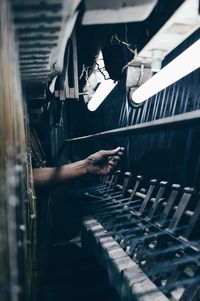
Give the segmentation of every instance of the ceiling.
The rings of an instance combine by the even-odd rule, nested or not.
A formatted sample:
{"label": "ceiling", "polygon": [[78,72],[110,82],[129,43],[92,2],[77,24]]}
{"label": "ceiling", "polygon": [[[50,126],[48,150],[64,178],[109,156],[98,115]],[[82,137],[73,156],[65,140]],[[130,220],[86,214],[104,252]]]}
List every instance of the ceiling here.
{"label": "ceiling", "polygon": [[[12,0],[13,6],[14,20],[19,51],[19,58],[21,78],[26,90],[26,97],[31,107],[41,110],[43,104],[46,100],[46,87],[56,75],[62,72],[64,64],[66,46],[72,33],[74,28],[76,28],[78,63],[78,77],[80,77],[84,66],[92,66],[99,49],[107,45],[111,35],[116,32],[120,40],[127,41],[134,48],[141,50],[148,42],[160,29],[184,0],[170,0],[166,1],[160,0],[84,0]],[[79,80],[80,93],[85,81],[84,77]],[[127,13],[127,8],[131,13]]]}
{"label": "ceiling", "polygon": [[81,22],[88,25],[98,24],[141,21],[148,17],[158,0],[104,0],[100,1],[92,0],[86,0],[84,1],[78,0],[15,0],[13,2],[14,19],[19,49],[20,70],[23,82],[46,82],[50,80],[57,74],[61,72],[63,67],[64,54],[67,42],[73,30],[79,14],[83,16]]}
{"label": "ceiling", "polygon": [[46,82],[56,74],[62,70],[63,58],[67,41],[71,34],[78,14],[77,10],[80,0],[47,0],[49,1],[31,0],[26,1],[20,0],[14,0],[13,8],[14,12],[14,19],[17,36],[19,51],[20,69],[23,82],[24,81],[31,81]]}
{"label": "ceiling", "polygon": [[85,12],[81,23],[85,25],[102,24],[124,23],[131,22],[136,22],[145,20],[150,14],[155,6],[159,0],[103,0],[99,1],[93,0],[85,0]]}

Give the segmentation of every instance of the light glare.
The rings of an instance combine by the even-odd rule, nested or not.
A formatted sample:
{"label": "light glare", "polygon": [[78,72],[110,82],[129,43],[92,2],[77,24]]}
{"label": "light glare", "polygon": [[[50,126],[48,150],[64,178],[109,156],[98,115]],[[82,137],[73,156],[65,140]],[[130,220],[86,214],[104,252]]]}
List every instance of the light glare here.
{"label": "light glare", "polygon": [[109,79],[107,80],[102,81],[92,97],[87,106],[90,111],[95,111],[104,100],[110,93],[114,88],[116,86],[117,82],[113,82],[113,80]]}

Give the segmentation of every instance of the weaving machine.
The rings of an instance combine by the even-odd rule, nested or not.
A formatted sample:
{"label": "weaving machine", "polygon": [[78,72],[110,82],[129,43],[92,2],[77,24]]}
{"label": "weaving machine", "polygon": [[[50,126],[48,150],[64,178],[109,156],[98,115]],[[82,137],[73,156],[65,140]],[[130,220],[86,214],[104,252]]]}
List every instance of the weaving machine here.
{"label": "weaving machine", "polygon": [[131,177],[131,173],[126,173],[122,176],[123,184],[116,184],[117,173],[114,177],[106,179],[103,184],[88,191],[86,195],[90,197],[86,211],[90,217],[86,217],[83,224],[83,242],[86,247],[93,250],[108,271],[110,280],[119,292],[123,300],[169,300],[199,300],[199,242],[198,233],[200,209],[199,204],[199,196],[192,187],[182,187],[177,184],[172,184],[170,188],[165,181],[150,180],[148,190],[142,188],[142,176]]}
{"label": "weaving machine", "polygon": [[[0,51],[0,198],[0,301],[76,301],[80,300],[97,301],[200,301],[200,203],[199,185],[200,181],[200,60],[200,6],[198,0],[111,0],[107,1],[83,0],[0,0],[0,39],[2,45]],[[119,146],[125,147],[125,154],[116,171],[102,178],[89,175],[65,183],[39,188],[34,185],[32,168],[57,167],[83,159],[101,149],[112,149]]]}

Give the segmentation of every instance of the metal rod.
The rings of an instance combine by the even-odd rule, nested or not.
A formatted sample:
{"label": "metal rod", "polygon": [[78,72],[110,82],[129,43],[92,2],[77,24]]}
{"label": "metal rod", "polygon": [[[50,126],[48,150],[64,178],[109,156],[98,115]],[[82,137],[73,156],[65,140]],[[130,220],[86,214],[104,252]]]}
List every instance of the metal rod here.
{"label": "metal rod", "polygon": [[168,129],[171,128],[175,127],[188,125],[189,123],[194,122],[200,121],[200,110],[195,110],[197,111],[188,112],[186,113],[160,119],[147,122],[129,126],[115,129],[97,133],[85,136],[77,137],[65,140],[58,153],[58,157],[62,152],[66,144],[70,142],[74,142],[83,141],[100,138],[111,136],[121,136],[131,134],[131,135],[144,131],[149,131],[162,129],[167,127]]}

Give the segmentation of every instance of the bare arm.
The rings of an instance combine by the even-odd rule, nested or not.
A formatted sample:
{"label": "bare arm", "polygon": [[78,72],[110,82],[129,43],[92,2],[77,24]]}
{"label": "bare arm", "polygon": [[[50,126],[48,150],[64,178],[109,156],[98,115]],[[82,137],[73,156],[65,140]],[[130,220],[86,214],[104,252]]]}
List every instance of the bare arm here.
{"label": "bare arm", "polygon": [[64,165],[60,167],[59,167],[37,168],[33,169],[33,173],[34,181],[35,185],[49,185],[54,184],[61,183],[74,178],[87,174],[87,168],[85,160],[84,160],[73,163]]}
{"label": "bare arm", "polygon": [[94,154],[83,160],[73,163],[64,165],[60,167],[39,168],[33,169],[33,174],[35,185],[43,186],[62,183],[69,180],[88,174],[102,175],[106,175],[113,172],[117,166],[122,157],[124,152],[124,148],[119,147],[113,150],[102,150]]}

